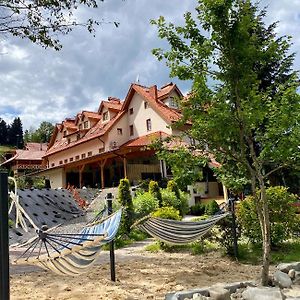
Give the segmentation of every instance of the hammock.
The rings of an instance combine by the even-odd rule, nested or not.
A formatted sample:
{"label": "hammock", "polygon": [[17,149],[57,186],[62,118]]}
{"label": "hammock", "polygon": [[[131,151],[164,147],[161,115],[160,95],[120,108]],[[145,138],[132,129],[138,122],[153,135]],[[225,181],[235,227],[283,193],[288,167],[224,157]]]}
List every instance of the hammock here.
{"label": "hammock", "polygon": [[186,244],[197,240],[210,230],[218,221],[229,215],[229,212],[224,214],[214,216],[206,220],[197,222],[185,221],[179,221],[166,219],[156,218],[150,218],[136,226],[146,232],[155,238],[167,243],[172,244]]}
{"label": "hammock", "polygon": [[[50,270],[60,275],[69,275],[74,276],[86,272],[88,267],[92,265],[97,257],[103,245],[112,241],[117,233],[121,218],[121,208],[120,210],[98,223],[87,227],[78,234],[59,234],[51,233],[52,229],[46,230],[43,228],[37,231],[38,236],[27,242],[28,247],[24,253],[13,262],[17,264],[25,264],[36,265],[48,270]],[[47,253],[42,254],[42,249]]]}

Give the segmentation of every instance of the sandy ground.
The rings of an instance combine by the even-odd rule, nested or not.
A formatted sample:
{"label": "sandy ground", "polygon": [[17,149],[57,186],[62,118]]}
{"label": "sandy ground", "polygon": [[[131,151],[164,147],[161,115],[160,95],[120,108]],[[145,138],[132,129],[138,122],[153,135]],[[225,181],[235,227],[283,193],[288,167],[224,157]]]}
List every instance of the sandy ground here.
{"label": "sandy ground", "polygon": [[35,300],[50,300],[82,299],[86,300],[111,299],[125,300],[158,299],[164,299],[165,294],[169,292],[207,286],[220,282],[233,282],[247,280],[258,280],[260,266],[243,265],[220,255],[216,252],[196,256],[186,253],[150,253],[143,250],[144,242],[131,247],[116,250],[116,270],[117,282],[110,282],[109,252],[105,250],[101,253],[97,262],[86,274],[76,277],[59,276],[36,268],[21,268],[15,265],[11,269],[11,300]]}

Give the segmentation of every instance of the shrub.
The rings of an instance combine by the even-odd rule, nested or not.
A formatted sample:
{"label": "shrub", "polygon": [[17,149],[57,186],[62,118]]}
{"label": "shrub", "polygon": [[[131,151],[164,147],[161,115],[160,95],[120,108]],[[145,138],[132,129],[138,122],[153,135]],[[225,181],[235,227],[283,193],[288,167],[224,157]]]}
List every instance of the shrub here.
{"label": "shrub", "polygon": [[118,200],[123,207],[122,218],[120,229],[120,232],[123,233],[127,234],[130,232],[130,228],[133,223],[133,218],[134,214],[133,205],[132,199],[130,191],[130,187],[129,180],[127,179],[121,179],[120,182],[118,189]]}
{"label": "shrub", "polygon": [[214,200],[210,201],[210,202],[206,204],[205,209],[205,213],[208,215],[212,215],[216,214],[220,210],[219,206],[215,200]]}
{"label": "shrub", "polygon": [[149,214],[158,208],[158,203],[154,196],[148,192],[146,192],[142,194],[141,193],[136,196],[133,200],[134,210],[138,218],[144,217],[145,216]]}
{"label": "shrub", "polygon": [[[290,204],[296,201],[295,195],[289,194],[286,187],[274,186],[276,187],[271,187],[266,190],[267,198],[269,207],[269,211],[271,232],[271,245],[275,246],[281,243],[290,237],[295,228],[299,226],[299,219],[295,212],[295,208]],[[239,204],[237,211],[238,220],[242,227],[243,233],[249,238],[252,243],[261,243],[262,241],[261,231],[255,205],[254,198],[251,195]]]}
{"label": "shrub", "polygon": [[162,195],[159,187],[157,182],[152,180],[151,180],[149,184],[149,193],[151,194],[156,198],[158,202],[158,206],[161,207],[162,207]]}
{"label": "shrub", "polygon": [[154,212],[151,215],[154,217],[162,218],[164,219],[181,220],[181,217],[178,210],[177,210],[173,207],[167,207],[165,206],[158,209]]}
{"label": "shrub", "polygon": [[179,211],[180,211],[181,203],[180,199],[177,198],[174,193],[167,189],[163,189],[161,190],[162,198],[162,205],[165,207],[172,207]]}
{"label": "shrub", "polygon": [[205,212],[205,208],[206,208],[204,204],[200,203],[198,203],[190,207],[190,213],[191,215],[200,216],[204,214]]}
{"label": "shrub", "polygon": [[175,181],[171,180],[170,180],[167,185],[167,189],[175,194],[175,195],[179,200],[180,198],[180,191],[178,187],[178,186]]}

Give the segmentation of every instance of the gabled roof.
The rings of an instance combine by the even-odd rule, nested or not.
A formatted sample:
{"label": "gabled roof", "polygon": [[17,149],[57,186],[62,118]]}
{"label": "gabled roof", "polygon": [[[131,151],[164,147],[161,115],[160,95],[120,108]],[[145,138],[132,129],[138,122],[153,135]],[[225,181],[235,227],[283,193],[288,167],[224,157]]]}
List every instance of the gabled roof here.
{"label": "gabled roof", "polygon": [[131,100],[135,92],[142,96],[157,113],[170,124],[179,120],[182,116],[180,112],[176,109],[171,108],[158,99],[161,97],[165,97],[169,95],[174,89],[178,89],[176,85],[174,84],[159,90],[156,86],[148,87],[143,86],[138,84],[132,84],[128,92],[123,105],[122,110],[127,110]]}
{"label": "gabled roof", "polygon": [[15,155],[9,159],[3,162],[0,166],[1,166],[13,161],[35,161],[42,162],[42,158],[45,154],[45,151],[37,150],[38,151],[28,150],[21,150],[19,149],[15,151]]}
{"label": "gabled roof", "polygon": [[109,110],[116,111],[114,112],[119,112],[121,110],[122,106],[121,100],[117,98],[113,97],[108,97],[108,100],[102,100],[102,102],[100,104],[98,111],[98,113],[101,113],[103,109],[103,108],[107,108]]}
{"label": "gabled roof", "polygon": [[27,142],[25,146],[26,150],[35,151],[46,151],[47,149],[47,143],[41,143]]}
{"label": "gabled roof", "polygon": [[125,113],[126,112],[121,112],[116,115],[116,116],[106,123],[102,123],[102,120],[99,120],[96,125],[89,129],[85,136],[78,140],[79,141],[74,141],[70,143],[68,143],[67,139],[68,138],[64,137],[59,141],[55,142],[53,146],[49,148],[45,155],[45,157],[51,154],[53,154],[73,147],[74,146],[93,139],[100,137],[106,133],[114,124],[114,123],[122,117]]}
{"label": "gabled roof", "polygon": [[101,119],[101,115],[98,112],[86,111],[85,110],[81,112],[76,115],[75,122],[75,124],[76,126],[81,119],[82,121],[85,115],[88,119],[92,119],[97,120]]}

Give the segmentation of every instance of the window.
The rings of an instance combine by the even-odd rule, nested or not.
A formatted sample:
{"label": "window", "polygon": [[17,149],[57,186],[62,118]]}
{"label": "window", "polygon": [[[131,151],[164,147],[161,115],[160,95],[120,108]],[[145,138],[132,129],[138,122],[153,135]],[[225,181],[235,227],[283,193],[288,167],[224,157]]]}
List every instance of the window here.
{"label": "window", "polygon": [[104,112],[103,115],[103,121],[107,121],[109,116],[108,117],[108,112]]}
{"label": "window", "polygon": [[176,100],[175,101],[174,97],[170,97],[170,99],[169,106],[173,108],[178,108],[178,106]]}
{"label": "window", "polygon": [[65,129],[63,132],[63,133],[64,138],[67,134],[67,131]]}
{"label": "window", "polygon": [[146,122],[147,131],[151,131],[152,130],[151,119],[147,119]]}
{"label": "window", "polygon": [[122,128],[117,128],[117,133],[118,135],[122,135]]}
{"label": "window", "polygon": [[82,130],[83,129],[83,125],[81,124],[79,124],[79,130]]}
{"label": "window", "polygon": [[55,165],[55,163],[51,163],[51,167],[54,167]]}
{"label": "window", "polygon": [[100,148],[99,149],[99,153],[105,152],[104,151],[105,148],[104,147]]}
{"label": "window", "polygon": [[67,143],[70,144],[71,140],[70,138],[67,138]]}
{"label": "window", "polygon": [[75,155],[75,160],[80,160],[78,159],[80,158],[78,154],[76,157]]}
{"label": "window", "polygon": [[65,158],[64,163],[67,163],[68,161],[68,159],[66,159]]}
{"label": "window", "polygon": [[132,115],[133,113],[133,108],[130,108],[129,110],[129,114]]}
{"label": "window", "polygon": [[78,133],[76,137],[77,141],[80,139],[80,133]]}
{"label": "window", "polygon": [[92,156],[92,151],[89,151],[88,153],[88,157]]}
{"label": "window", "polygon": [[89,128],[89,124],[88,121],[85,121],[84,123],[84,127],[85,129]]}
{"label": "window", "polygon": [[83,160],[86,156],[86,154],[84,152],[82,155],[81,153],[81,157]]}
{"label": "window", "polygon": [[69,161],[72,162],[73,161],[73,157],[69,158]]}
{"label": "window", "polygon": [[133,136],[134,134],[134,132],[133,125],[131,125],[129,126],[130,136]]}
{"label": "window", "polygon": [[146,100],[144,103],[144,107],[146,110],[149,106],[148,102]]}
{"label": "window", "polygon": [[62,160],[60,161],[59,162],[60,165],[64,163],[63,162]]}

